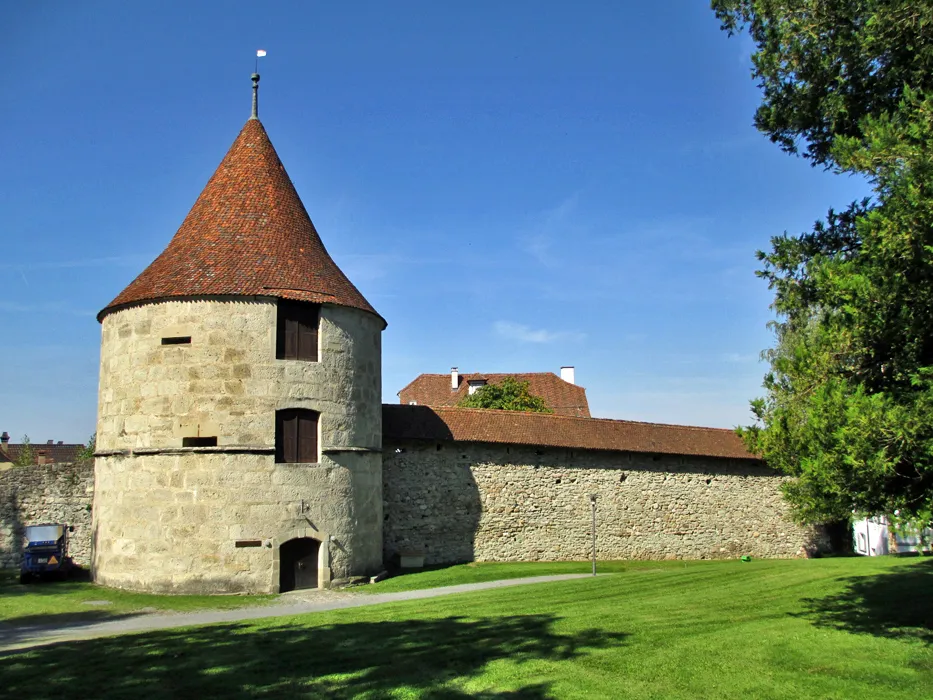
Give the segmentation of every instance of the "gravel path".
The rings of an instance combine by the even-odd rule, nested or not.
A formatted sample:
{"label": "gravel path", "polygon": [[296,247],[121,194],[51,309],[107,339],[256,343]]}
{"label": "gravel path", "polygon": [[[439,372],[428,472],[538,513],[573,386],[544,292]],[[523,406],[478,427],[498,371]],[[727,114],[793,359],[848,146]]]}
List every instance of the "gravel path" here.
{"label": "gravel path", "polygon": [[384,594],[365,594],[346,591],[299,591],[283,594],[274,604],[230,610],[211,610],[187,613],[133,614],[103,622],[73,623],[62,625],[43,625],[15,626],[0,623],[0,654],[58,642],[88,639],[185,626],[260,619],[375,605],[392,602],[432,598],[460,593],[531,584],[585,578],[590,574],[565,574],[511,579]]}

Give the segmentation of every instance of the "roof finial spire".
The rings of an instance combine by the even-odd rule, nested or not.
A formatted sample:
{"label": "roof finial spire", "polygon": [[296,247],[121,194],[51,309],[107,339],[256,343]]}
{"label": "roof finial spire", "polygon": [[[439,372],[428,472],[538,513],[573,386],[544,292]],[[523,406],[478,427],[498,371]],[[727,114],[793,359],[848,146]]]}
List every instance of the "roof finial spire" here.
{"label": "roof finial spire", "polygon": [[252,106],[251,119],[258,119],[258,92],[260,76],[258,73],[253,73],[251,77],[253,84]]}
{"label": "roof finial spire", "polygon": [[251,119],[258,119],[258,88],[260,76],[258,73],[258,58],[266,56],[266,51],[261,49],[256,51],[255,67],[254,72],[252,75],[253,87],[252,108]]}

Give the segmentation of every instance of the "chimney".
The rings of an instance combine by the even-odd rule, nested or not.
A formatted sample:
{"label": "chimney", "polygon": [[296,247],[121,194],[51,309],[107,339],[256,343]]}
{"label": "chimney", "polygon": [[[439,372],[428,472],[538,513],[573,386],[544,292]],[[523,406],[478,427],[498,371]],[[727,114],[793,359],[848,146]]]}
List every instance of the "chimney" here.
{"label": "chimney", "polygon": [[53,445],[54,443],[54,441],[52,440],[48,440],[47,443],[47,445]]}
{"label": "chimney", "polygon": [[451,390],[456,391],[459,387],[459,375],[457,367],[451,367]]}
{"label": "chimney", "polygon": [[0,451],[5,455],[9,455],[9,447],[10,437],[7,431],[4,431],[0,437]]}
{"label": "chimney", "polygon": [[572,366],[562,366],[560,369],[560,377],[562,380],[571,384],[575,384],[575,368]]}

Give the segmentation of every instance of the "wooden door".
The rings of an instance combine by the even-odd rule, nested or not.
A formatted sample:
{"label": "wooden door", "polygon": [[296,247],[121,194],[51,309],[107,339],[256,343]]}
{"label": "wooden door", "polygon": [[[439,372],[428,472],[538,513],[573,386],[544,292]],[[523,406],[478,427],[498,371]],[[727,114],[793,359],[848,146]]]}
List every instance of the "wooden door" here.
{"label": "wooden door", "polygon": [[291,590],[314,588],[318,587],[318,559],[320,542],[310,538],[299,538],[287,542],[282,545],[280,551],[280,592],[285,592]]}

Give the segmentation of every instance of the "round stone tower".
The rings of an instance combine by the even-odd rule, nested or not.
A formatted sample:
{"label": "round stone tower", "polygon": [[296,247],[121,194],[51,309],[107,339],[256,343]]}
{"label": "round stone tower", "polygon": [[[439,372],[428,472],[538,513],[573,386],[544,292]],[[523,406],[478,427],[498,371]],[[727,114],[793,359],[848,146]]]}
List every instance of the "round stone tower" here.
{"label": "round stone tower", "polygon": [[253,113],[165,250],[98,315],[102,332],[94,509],[93,575],[99,583],[133,590],[188,593],[266,592],[328,585],[331,580],[379,571],[382,561],[381,400],[381,332],[386,324],[329,256],[257,116],[258,75],[254,75]]}

